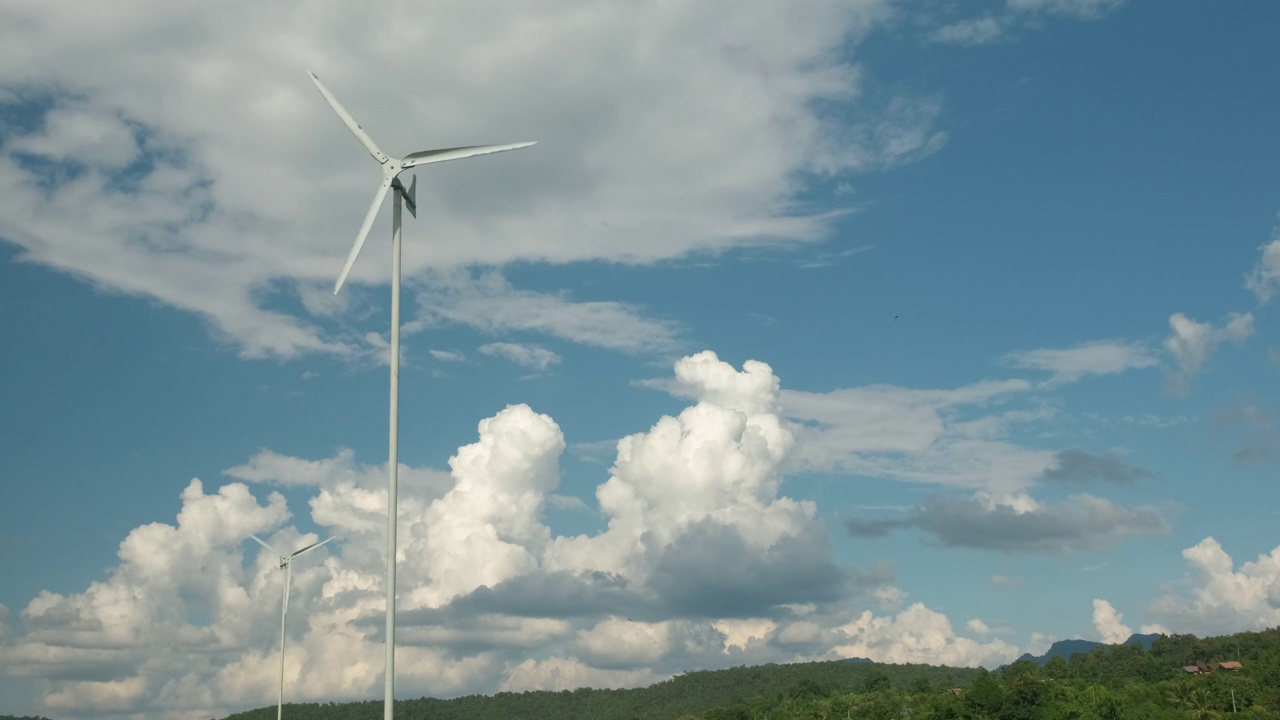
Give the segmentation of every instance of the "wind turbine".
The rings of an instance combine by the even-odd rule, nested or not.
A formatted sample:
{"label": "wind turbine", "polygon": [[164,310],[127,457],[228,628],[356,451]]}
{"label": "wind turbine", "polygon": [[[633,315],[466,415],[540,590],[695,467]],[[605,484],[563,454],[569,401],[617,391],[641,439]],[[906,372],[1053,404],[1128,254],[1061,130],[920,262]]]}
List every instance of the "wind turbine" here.
{"label": "wind turbine", "polygon": [[285,570],[284,586],[282,596],[280,658],[280,679],[277,720],[281,720],[283,699],[285,656],[285,621],[287,614],[288,601],[291,582],[291,569],[292,561],[304,553],[317,548],[336,538],[332,537],[320,542],[313,543],[296,551],[289,555],[280,552],[255,535],[249,536],[265,548],[278,556],[280,564],[279,568]]}
{"label": "wind turbine", "polygon": [[386,618],[385,649],[384,720],[392,720],[393,714],[397,529],[398,414],[398,396],[400,357],[400,303],[402,203],[407,204],[411,214],[416,218],[416,175],[407,190],[397,177],[406,169],[423,165],[518,149],[537,144],[532,142],[447,148],[414,152],[397,160],[385,154],[324,85],[314,73],[309,73],[311,80],[329,105],[356,138],[382,167],[383,178],[375,194],[334,288],[335,295],[340,291],[359,254],[388,191],[395,188],[392,222],[392,275],[390,371],[389,444],[388,478]]}

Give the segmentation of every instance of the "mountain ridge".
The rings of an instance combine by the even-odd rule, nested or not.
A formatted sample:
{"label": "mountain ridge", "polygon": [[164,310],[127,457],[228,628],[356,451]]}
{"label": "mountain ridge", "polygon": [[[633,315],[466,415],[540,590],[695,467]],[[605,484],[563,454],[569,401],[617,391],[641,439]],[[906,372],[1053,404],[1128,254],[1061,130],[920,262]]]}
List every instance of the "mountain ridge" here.
{"label": "mountain ridge", "polygon": [[[1047,664],[1052,657],[1059,656],[1068,661],[1073,654],[1086,654],[1098,647],[1110,647],[1112,643],[1108,643],[1078,639],[1068,639],[1054,642],[1043,655],[1035,656],[1025,652],[1017,661],[1031,661],[1043,666]],[[1141,634],[1134,633],[1120,645],[1138,645],[1145,651],[1149,651],[1156,639],[1164,635],[1158,633]]]}

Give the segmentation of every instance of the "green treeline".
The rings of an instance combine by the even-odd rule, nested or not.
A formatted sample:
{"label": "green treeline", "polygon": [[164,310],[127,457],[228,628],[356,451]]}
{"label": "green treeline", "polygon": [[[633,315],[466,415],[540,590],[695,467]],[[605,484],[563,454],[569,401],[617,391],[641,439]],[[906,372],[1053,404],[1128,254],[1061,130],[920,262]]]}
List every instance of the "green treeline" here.
{"label": "green treeline", "polygon": [[[868,720],[1118,720],[1234,719],[1280,720],[1280,627],[1264,631],[1208,638],[1177,634],[1156,639],[1148,652],[1135,645],[1100,646],[1066,660],[1055,656],[1043,665],[1023,659],[996,671],[938,666],[843,662],[824,662],[692,672],[643,689],[512,693],[441,700],[427,698],[396,702],[396,717],[410,720],[832,720],[860,718]],[[378,720],[382,712],[380,700],[359,703],[289,704],[285,716],[300,720]],[[1191,675],[1182,666],[1240,660],[1244,668]],[[266,720],[275,716],[274,706],[230,716],[227,720]]]}

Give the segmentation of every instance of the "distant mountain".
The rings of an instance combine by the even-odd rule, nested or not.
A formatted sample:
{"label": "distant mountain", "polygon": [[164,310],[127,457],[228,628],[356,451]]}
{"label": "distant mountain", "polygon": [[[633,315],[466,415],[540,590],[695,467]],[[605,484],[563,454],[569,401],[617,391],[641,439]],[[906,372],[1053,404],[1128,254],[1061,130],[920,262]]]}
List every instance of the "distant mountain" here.
{"label": "distant mountain", "polygon": [[[1028,660],[1041,665],[1047,664],[1050,658],[1056,655],[1061,656],[1065,660],[1078,653],[1089,653],[1094,647],[1105,647],[1109,644],[1078,639],[1056,641],[1043,656],[1033,656],[1026,652],[1018,660]],[[1145,651],[1149,651],[1156,638],[1161,637],[1161,634],[1134,634],[1122,644],[1127,645],[1138,645]]]}
{"label": "distant mountain", "polygon": [[843,659],[839,661],[841,662],[849,664],[856,664],[869,663],[874,662],[868,658],[854,657]]}

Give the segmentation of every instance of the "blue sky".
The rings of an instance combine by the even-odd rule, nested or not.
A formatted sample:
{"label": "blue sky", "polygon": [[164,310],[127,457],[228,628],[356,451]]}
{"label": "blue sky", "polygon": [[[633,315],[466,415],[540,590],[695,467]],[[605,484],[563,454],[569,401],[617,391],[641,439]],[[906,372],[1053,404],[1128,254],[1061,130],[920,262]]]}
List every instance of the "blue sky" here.
{"label": "blue sky", "polygon": [[384,209],[347,290],[328,293],[377,179],[373,166],[307,82],[314,69],[387,152],[535,138],[535,149],[419,169],[420,215],[405,226],[406,322],[401,431],[405,696],[643,684],[699,667],[840,657],[995,666],[1061,638],[1119,639],[1142,630],[1211,634],[1280,625],[1280,542],[1276,527],[1280,154],[1273,4],[1083,0],[960,3],[814,0],[791,4],[549,3],[487,22],[482,3],[385,6],[368,16],[227,6],[216,14],[137,0],[62,18],[53,8],[17,7],[0,35],[0,276],[5,504],[0,504],[0,711],[66,716],[204,717],[273,701],[280,579],[249,533],[289,546],[340,536],[297,568],[290,617],[290,698],[361,699],[380,694],[381,504],[386,465],[387,216]]}

